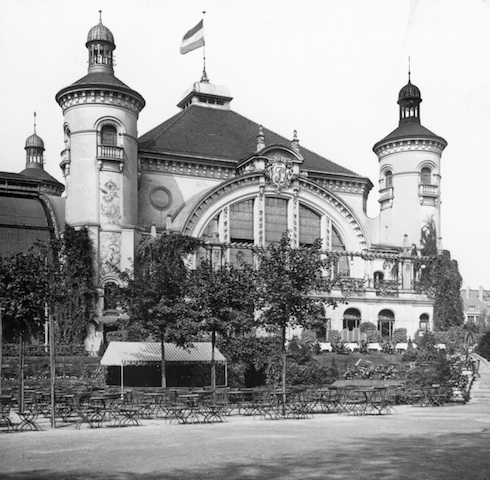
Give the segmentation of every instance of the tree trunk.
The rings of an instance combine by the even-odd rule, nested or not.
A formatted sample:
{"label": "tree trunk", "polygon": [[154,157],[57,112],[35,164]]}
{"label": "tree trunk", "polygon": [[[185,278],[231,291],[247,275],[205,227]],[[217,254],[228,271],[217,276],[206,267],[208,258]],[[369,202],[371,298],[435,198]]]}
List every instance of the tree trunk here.
{"label": "tree trunk", "polygon": [[2,378],[3,370],[2,372],[3,366],[3,324],[2,313],[3,309],[0,305],[0,395],[2,395]]}
{"label": "tree trunk", "polygon": [[216,333],[213,329],[211,339],[212,339],[211,343],[212,348],[211,353],[211,387],[212,391],[213,403],[215,403],[216,397],[216,372],[215,355]]}
{"label": "tree trunk", "polygon": [[166,370],[165,349],[165,330],[161,329],[160,333],[161,353],[161,386],[162,388],[166,388]]}
{"label": "tree trunk", "polygon": [[51,410],[51,427],[56,429],[56,399],[55,395],[56,375],[55,348],[55,339],[54,320],[53,316],[51,312],[49,312],[49,339],[50,361],[51,378],[50,382]]}
{"label": "tree trunk", "polygon": [[281,346],[282,360],[282,412],[284,416],[285,414],[286,392],[286,327],[284,324],[282,327],[281,338],[282,342]]}
{"label": "tree trunk", "polygon": [[24,355],[23,348],[24,350],[23,339],[23,332],[21,331],[19,335],[19,368],[18,372],[19,380],[19,411],[22,412],[24,411]]}

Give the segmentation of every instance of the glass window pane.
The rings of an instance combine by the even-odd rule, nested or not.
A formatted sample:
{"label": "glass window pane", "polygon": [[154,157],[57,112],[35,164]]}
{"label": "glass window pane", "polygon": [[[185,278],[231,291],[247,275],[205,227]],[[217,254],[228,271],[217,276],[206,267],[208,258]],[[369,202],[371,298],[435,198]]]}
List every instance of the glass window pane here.
{"label": "glass window pane", "polygon": [[301,245],[312,245],[317,239],[321,238],[320,216],[307,207],[300,205],[299,210],[299,241]]}
{"label": "glass window pane", "polygon": [[254,229],[253,216],[253,200],[247,200],[230,206],[230,238],[232,242],[241,241],[249,241],[253,242]]}
{"label": "glass window pane", "polygon": [[287,230],[287,200],[273,197],[266,197],[265,202],[265,238],[266,242],[278,242]]}

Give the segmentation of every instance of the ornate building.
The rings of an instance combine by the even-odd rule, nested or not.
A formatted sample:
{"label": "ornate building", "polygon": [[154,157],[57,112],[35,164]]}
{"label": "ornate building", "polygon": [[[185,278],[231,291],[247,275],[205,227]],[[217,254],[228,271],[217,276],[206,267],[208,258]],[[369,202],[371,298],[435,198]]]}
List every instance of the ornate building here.
{"label": "ornate building", "polygon": [[[315,292],[319,297],[348,297],[348,303],[325,311],[326,328],[341,331],[345,341],[359,338],[359,324],[368,321],[375,323],[384,336],[390,337],[396,328],[405,328],[410,336],[431,324],[433,299],[418,288],[416,270],[413,265],[422,226],[432,219],[440,233],[440,159],[447,142],[420,124],[421,91],[409,81],[400,91],[398,101],[400,118],[398,127],[372,147],[379,160],[379,216],[368,218],[366,207],[371,181],[303,147],[295,130],[289,140],[231,110],[232,97],[228,89],[209,82],[206,75],[186,92],[177,104],[179,112],[138,138],[137,121],[145,102],[142,96],[114,76],[113,53],[116,47],[112,33],[101,22],[88,32],[86,45],[89,56],[88,75],[59,91],[55,98],[63,111],[65,144],[61,164],[66,184],[65,209],[66,221],[73,226],[89,226],[96,247],[99,285],[102,296],[99,316],[94,321],[94,332],[101,332],[104,322],[117,320],[117,310],[102,298],[119,282],[111,267],[127,268],[141,235],[169,230],[228,245],[225,260],[232,263],[253,260],[249,247],[275,241],[288,229],[295,245],[308,245],[320,238],[325,252],[334,252],[335,262],[329,274],[336,282],[331,292]],[[101,340],[96,333],[91,349]]]}

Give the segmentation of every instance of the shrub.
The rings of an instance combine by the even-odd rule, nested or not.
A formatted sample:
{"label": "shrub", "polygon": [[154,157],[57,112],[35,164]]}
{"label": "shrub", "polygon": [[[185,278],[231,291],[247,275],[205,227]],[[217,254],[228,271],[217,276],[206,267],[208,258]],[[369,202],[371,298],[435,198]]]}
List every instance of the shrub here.
{"label": "shrub", "polygon": [[480,339],[476,349],[476,352],[488,360],[490,360],[490,332],[485,332]]}
{"label": "shrub", "polygon": [[383,340],[381,332],[374,330],[369,329],[366,333],[366,341],[369,343],[381,343]]}
{"label": "shrub", "polygon": [[377,328],[375,324],[371,322],[361,322],[359,327],[361,332],[362,333],[366,333],[371,330],[373,330],[377,331]]}
{"label": "shrub", "polygon": [[393,336],[392,340],[394,344],[399,343],[406,343],[407,341],[407,329],[405,328],[398,328],[393,331]]}
{"label": "shrub", "polygon": [[341,336],[339,331],[337,330],[330,330],[329,334],[328,335],[328,341],[333,345],[340,343],[341,339]]}

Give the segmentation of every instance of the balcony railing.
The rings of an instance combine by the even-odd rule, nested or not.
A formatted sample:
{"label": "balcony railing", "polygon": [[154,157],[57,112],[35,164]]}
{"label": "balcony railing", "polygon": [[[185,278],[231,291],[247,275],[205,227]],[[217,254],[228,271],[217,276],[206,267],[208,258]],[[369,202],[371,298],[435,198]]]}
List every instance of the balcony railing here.
{"label": "balcony railing", "polygon": [[419,196],[438,197],[438,186],[436,185],[424,184],[420,184],[419,187]]}
{"label": "balcony railing", "polygon": [[380,203],[393,199],[393,187],[389,187],[387,188],[381,189],[379,193],[380,193],[379,202]]}
{"label": "balcony railing", "polygon": [[102,160],[106,159],[109,160],[124,161],[124,150],[122,147],[102,145],[98,145],[97,158]]}

